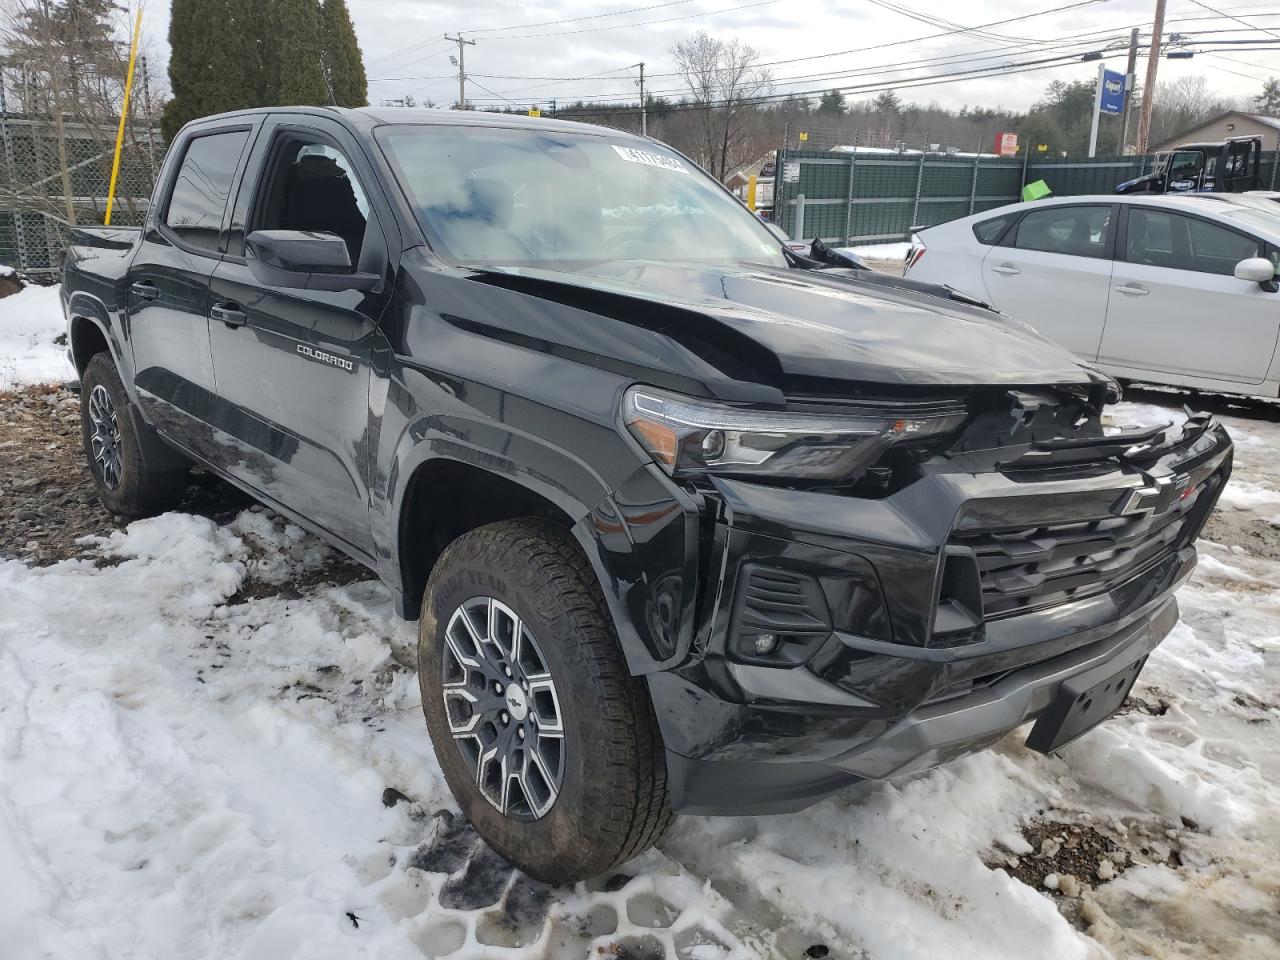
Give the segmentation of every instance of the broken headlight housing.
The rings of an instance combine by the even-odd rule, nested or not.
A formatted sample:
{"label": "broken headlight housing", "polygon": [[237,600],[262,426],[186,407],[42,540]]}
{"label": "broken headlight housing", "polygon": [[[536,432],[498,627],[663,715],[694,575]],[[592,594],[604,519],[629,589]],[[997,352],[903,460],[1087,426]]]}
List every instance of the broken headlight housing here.
{"label": "broken headlight housing", "polygon": [[682,477],[712,474],[771,477],[833,483],[854,482],[892,446],[913,441],[922,442],[952,433],[966,419],[963,413],[916,415],[876,410],[832,414],[765,410],[736,407],[641,386],[629,388],[623,400],[623,420],[634,437],[671,476]]}

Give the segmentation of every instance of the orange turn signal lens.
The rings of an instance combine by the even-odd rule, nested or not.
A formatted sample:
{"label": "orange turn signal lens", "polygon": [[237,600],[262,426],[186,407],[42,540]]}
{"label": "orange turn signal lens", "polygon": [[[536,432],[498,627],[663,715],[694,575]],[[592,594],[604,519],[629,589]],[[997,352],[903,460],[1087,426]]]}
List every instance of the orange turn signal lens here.
{"label": "orange turn signal lens", "polygon": [[677,436],[674,430],[662,424],[644,420],[633,420],[629,424],[632,430],[640,436],[649,452],[661,463],[670,466],[675,465],[677,449]]}

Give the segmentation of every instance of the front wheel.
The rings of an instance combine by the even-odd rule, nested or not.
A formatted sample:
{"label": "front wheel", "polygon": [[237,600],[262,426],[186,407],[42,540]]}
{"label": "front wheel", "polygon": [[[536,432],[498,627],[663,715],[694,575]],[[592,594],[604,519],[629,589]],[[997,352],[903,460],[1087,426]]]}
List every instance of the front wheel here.
{"label": "front wheel", "polygon": [[671,823],[663,745],[644,683],[629,674],[602,596],[589,565],[570,535],[552,523],[532,519],[498,522],[455,539],[438,561],[426,588],[419,634],[419,671],[423,708],[437,758],[461,809],[491,847],[531,876],[555,884],[599,874],[651,847]]}

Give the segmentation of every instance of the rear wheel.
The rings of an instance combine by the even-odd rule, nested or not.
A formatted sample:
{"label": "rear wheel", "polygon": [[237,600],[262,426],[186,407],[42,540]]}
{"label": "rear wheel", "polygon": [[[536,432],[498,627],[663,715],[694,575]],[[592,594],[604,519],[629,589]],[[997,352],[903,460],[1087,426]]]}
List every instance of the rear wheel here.
{"label": "rear wheel", "polygon": [[629,674],[594,575],[571,536],[551,522],[517,520],[488,525],[460,537],[441,555],[426,589],[419,635],[419,670],[423,707],[436,755],[459,805],[485,840],[499,853],[533,877],[550,882],[567,882],[598,874],[648,849],[669,825],[671,817],[662,744],[645,684]]}
{"label": "rear wheel", "polygon": [[159,513],[176,505],[185,490],[188,475],[185,469],[153,470],[145,466],[130,409],[130,402],[109,353],[101,352],[91,358],[81,378],[81,414],[83,443],[88,464],[100,500],[111,512],[130,517],[140,517]]}

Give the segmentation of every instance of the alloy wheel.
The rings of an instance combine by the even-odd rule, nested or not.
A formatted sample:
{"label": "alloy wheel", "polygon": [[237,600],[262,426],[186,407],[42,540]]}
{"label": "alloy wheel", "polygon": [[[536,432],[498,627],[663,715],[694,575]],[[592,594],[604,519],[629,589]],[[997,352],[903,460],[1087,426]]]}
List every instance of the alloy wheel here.
{"label": "alloy wheel", "polygon": [[479,791],[502,814],[518,821],[534,821],[548,814],[562,788],[565,766],[564,731],[557,691],[546,660],[532,632],[513,609],[495,598],[483,596],[467,600],[452,613],[445,631],[442,671],[443,698],[451,736],[472,772]]}
{"label": "alloy wheel", "polygon": [[90,394],[88,411],[91,427],[90,444],[92,457],[99,467],[104,485],[113,491],[120,484],[122,461],[120,446],[121,438],[117,415],[113,400],[105,387],[100,384],[94,386]]}

